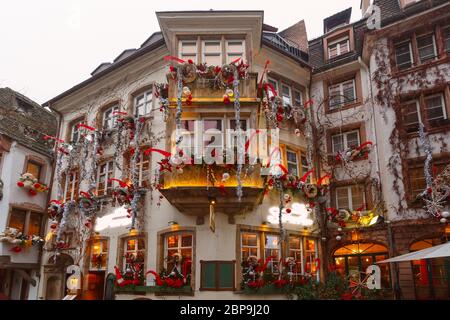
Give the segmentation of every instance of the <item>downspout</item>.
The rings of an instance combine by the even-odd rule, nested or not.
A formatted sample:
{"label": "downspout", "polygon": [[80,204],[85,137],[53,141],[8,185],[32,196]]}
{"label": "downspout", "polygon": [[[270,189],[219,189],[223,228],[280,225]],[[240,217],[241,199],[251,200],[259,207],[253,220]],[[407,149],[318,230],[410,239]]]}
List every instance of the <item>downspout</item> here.
{"label": "downspout", "polygon": [[[55,143],[54,152],[54,156],[52,160],[51,161],[51,174],[49,186],[49,191],[51,191],[47,194],[47,198],[46,205],[51,201],[52,192],[55,172],[56,166],[57,146],[57,142]],[[38,265],[39,267],[38,272],[36,276],[39,278],[38,291],[38,297],[39,299],[40,291],[42,288],[41,273],[43,253],[43,246],[41,246],[39,252]],[[58,121],[57,127],[56,136],[60,138],[62,118],[64,118],[63,117],[61,113],[51,108],[51,106],[49,103],[49,109],[57,114],[57,123]],[[47,226],[47,220],[44,221],[46,221],[45,226]]]}
{"label": "downspout", "polygon": [[[368,75],[367,80],[369,91],[369,99],[372,111],[372,125],[374,132],[374,140],[375,146],[374,151],[376,159],[376,170],[379,181],[381,186],[380,162],[378,154],[377,131],[375,120],[375,108],[373,98],[373,90],[371,80],[371,74],[370,67],[358,56],[358,61]],[[390,272],[392,281],[394,288],[394,299],[401,299],[401,293],[398,274],[399,272],[397,263],[390,263]],[[392,228],[390,222],[386,222],[387,230],[387,237],[389,249],[389,257],[393,257],[395,250],[395,244],[393,236]]]}

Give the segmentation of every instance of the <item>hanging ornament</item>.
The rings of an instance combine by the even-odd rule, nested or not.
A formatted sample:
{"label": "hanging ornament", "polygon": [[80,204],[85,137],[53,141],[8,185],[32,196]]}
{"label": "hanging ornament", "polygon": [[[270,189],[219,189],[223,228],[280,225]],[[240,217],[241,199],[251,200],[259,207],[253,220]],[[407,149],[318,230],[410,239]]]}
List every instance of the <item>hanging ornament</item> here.
{"label": "hanging ornament", "polygon": [[186,98],[190,96],[191,95],[191,91],[189,87],[185,86],[182,89],[182,93],[184,98]]}
{"label": "hanging ornament", "polygon": [[337,237],[336,235],[336,240],[339,241],[343,238],[339,235]]}
{"label": "hanging ornament", "polygon": [[223,172],[222,178],[222,182],[227,182],[225,181],[229,180],[230,176],[230,174],[226,172],[224,174]]}

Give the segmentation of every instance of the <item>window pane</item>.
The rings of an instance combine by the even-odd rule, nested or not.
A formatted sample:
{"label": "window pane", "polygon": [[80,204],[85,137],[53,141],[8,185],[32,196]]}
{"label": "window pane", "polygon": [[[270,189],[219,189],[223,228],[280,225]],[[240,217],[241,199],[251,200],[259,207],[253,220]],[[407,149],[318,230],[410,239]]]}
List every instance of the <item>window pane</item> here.
{"label": "window pane", "polygon": [[428,61],[429,60],[435,58],[436,55],[434,43],[434,37],[431,33],[431,35],[427,35],[422,37],[417,37],[417,42],[420,60],[422,62]]}
{"label": "window pane", "polygon": [[344,150],[344,144],[343,135],[336,135],[332,136],[332,147],[333,153],[336,153]]}
{"label": "window pane", "polygon": [[178,236],[176,235],[172,236],[169,236],[167,239],[167,247],[169,248],[178,247]]}
{"label": "window pane", "polygon": [[184,54],[196,54],[197,50],[197,45],[195,41],[185,41],[181,42],[181,53]]}
{"label": "window pane", "polygon": [[297,236],[290,236],[289,239],[289,248],[292,249],[301,249],[301,237]]}
{"label": "window pane", "polygon": [[355,210],[361,207],[364,203],[364,190],[362,186],[353,186],[351,187],[352,197],[352,208],[351,209]]}
{"label": "window pane", "polygon": [[420,120],[418,110],[418,105],[417,101],[413,101],[405,103],[402,109],[403,119],[403,123],[407,132],[414,132],[418,130],[418,125]]}
{"label": "window pane", "polygon": [[204,56],[204,62],[208,65],[218,66],[222,65],[222,59],[220,55],[221,54],[208,54]]}
{"label": "window pane", "polygon": [[24,231],[26,216],[26,211],[17,209],[12,209],[11,216],[10,214],[9,227],[11,228],[18,229],[22,234],[25,230]]}
{"label": "window pane", "polygon": [[353,102],[355,99],[354,85],[354,81],[350,81],[343,84],[343,93],[344,99],[346,103]]}
{"label": "window pane", "polygon": [[347,148],[354,148],[358,146],[359,146],[359,134],[356,130],[355,132],[348,133],[346,134],[347,144]]}
{"label": "window pane", "polygon": [[228,41],[227,44],[227,53],[242,53],[243,51],[243,41]]}
{"label": "window pane", "polygon": [[447,28],[443,30],[444,46],[446,51],[449,52],[450,50],[450,27],[447,27]]}
{"label": "window pane", "polygon": [[408,175],[410,180],[411,190],[413,198],[415,197],[422,192],[425,188],[426,187],[426,183],[424,173],[424,169],[423,167],[419,167],[417,168],[409,168],[408,173]]}
{"label": "window pane", "polygon": [[28,161],[27,166],[27,173],[31,173],[36,179],[40,179],[41,167],[41,165],[37,163],[30,161]]}
{"label": "window pane", "polygon": [[128,251],[132,251],[136,250],[136,239],[128,239],[126,249]]}
{"label": "window pane", "polygon": [[296,105],[297,106],[303,105],[302,104],[302,99],[301,92],[296,90],[294,90],[294,101]]}
{"label": "window pane", "polygon": [[206,132],[206,130],[213,129],[222,130],[222,121],[220,120],[203,120],[203,124],[204,128],[203,128]]}
{"label": "window pane", "polygon": [[41,233],[41,227],[42,215],[38,213],[31,213],[30,216],[29,225],[27,234],[30,235],[40,235]]}
{"label": "window pane", "polygon": [[328,50],[329,52],[329,58],[332,58],[337,56],[338,54],[337,44],[332,44],[334,45],[329,46]]}
{"label": "window pane", "polygon": [[397,65],[399,69],[403,69],[411,67],[412,63],[411,58],[410,45],[410,41],[400,44],[395,47],[396,59]]}
{"label": "window pane", "polygon": [[184,235],[182,236],[181,245],[183,247],[188,247],[192,246],[192,235]]}
{"label": "window pane", "polygon": [[337,208],[340,209],[348,209],[349,207],[348,192],[348,188],[346,187],[342,187],[344,188],[337,188],[336,190],[337,204]]}
{"label": "window pane", "polygon": [[436,95],[438,96],[434,96],[426,98],[426,106],[427,116],[428,120],[432,120],[443,119],[445,118],[444,114],[444,110],[443,99],[442,95]]}
{"label": "window pane", "polygon": [[184,129],[190,132],[194,132],[194,126],[195,120],[183,120],[181,121],[182,127],[182,129]]}
{"label": "window pane", "polygon": [[[240,124],[241,130],[247,130],[247,121],[245,120],[240,120]],[[230,129],[235,130],[236,130],[236,120],[230,120]]]}
{"label": "window pane", "polygon": [[306,242],[306,250],[309,251],[315,252],[316,249],[315,244],[315,240],[311,239],[307,239]]}
{"label": "window pane", "polygon": [[257,241],[258,235],[255,233],[242,233],[242,245],[247,246],[252,246],[256,247],[257,245]]}
{"label": "window pane", "polygon": [[275,235],[266,235],[265,238],[265,248],[268,249],[279,249],[279,236]]}

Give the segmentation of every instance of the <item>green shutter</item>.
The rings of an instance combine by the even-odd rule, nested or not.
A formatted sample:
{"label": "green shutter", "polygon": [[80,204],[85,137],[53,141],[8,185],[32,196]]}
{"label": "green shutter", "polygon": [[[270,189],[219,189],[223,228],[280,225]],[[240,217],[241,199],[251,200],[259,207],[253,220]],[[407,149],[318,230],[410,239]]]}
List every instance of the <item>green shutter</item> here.
{"label": "green shutter", "polygon": [[216,286],[216,265],[217,264],[213,263],[204,262],[203,264],[202,262],[202,288],[211,289],[215,288]]}
{"label": "green shutter", "polygon": [[234,271],[233,262],[221,262],[223,263],[219,263],[219,270],[220,274],[219,281],[219,288],[224,289],[230,288],[234,288]]}

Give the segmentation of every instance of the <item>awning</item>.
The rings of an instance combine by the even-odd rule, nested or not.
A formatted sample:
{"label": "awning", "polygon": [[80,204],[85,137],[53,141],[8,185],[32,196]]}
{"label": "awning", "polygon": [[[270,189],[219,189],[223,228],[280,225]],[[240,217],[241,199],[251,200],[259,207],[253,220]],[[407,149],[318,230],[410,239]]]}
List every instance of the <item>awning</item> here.
{"label": "awning", "polygon": [[427,259],[446,257],[450,257],[450,242],[425,249],[418,251],[406,254],[385,260],[376,263],[385,263],[396,262],[409,261]]}

